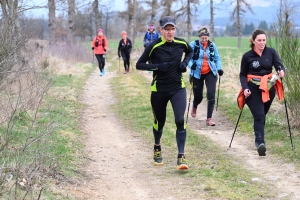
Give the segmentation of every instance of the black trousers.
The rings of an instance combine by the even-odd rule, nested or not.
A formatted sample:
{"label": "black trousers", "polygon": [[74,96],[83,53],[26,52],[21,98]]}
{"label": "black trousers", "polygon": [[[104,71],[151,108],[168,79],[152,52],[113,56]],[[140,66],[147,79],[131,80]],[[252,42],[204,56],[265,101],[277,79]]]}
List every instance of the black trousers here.
{"label": "black trousers", "polygon": [[206,86],[207,107],[207,118],[211,118],[212,116],[213,111],[215,102],[216,84],[217,80],[217,76],[216,76],[211,72],[210,72],[206,74],[201,74],[200,79],[197,79],[193,77],[192,76],[190,81],[193,81],[193,95],[194,93],[193,107],[196,108],[202,102],[203,98],[203,95],[204,81]]}
{"label": "black trousers", "polygon": [[259,86],[249,81],[248,85],[250,92],[251,90],[251,94],[245,101],[249,108],[252,114],[254,121],[253,125],[254,129],[255,136],[255,140],[258,144],[265,143],[264,138],[264,129],[266,116],[271,106],[273,99],[274,101],[275,93],[276,93],[274,87],[273,87],[269,90],[270,100],[264,103],[262,101],[262,93],[260,89],[259,90]]}
{"label": "black trousers", "polygon": [[104,70],[105,62],[105,54],[95,54],[96,57],[98,62],[98,66],[101,73],[103,68]]}
{"label": "black trousers", "polygon": [[124,69],[126,70],[130,68],[130,54],[127,54],[121,51],[121,55],[123,60],[124,65]]}
{"label": "black trousers", "polygon": [[167,105],[169,101],[171,102],[173,111],[174,112],[175,122],[177,128],[176,133],[176,139],[179,153],[184,153],[184,149],[186,138],[186,132],[184,120],[184,115],[186,107],[187,102],[186,101],[186,90],[187,89],[183,88],[176,91],[164,92],[151,92],[151,101],[152,109],[154,117],[153,132],[154,136],[155,144],[160,144],[160,140],[162,135],[162,131],[165,124],[166,119],[166,115]]}

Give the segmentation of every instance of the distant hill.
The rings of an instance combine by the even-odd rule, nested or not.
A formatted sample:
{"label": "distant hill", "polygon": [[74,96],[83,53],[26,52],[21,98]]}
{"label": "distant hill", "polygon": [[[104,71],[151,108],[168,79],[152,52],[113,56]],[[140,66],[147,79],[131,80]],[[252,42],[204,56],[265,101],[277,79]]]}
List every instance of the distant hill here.
{"label": "distant hill", "polygon": [[[279,9],[277,6],[273,5],[272,6],[266,7],[260,7],[258,6],[252,7],[254,14],[247,10],[247,12],[243,18],[243,22],[249,24],[252,22],[255,26],[258,26],[260,22],[264,20],[269,24],[277,21],[277,13]],[[230,15],[231,14],[227,11],[217,10],[215,12],[215,21],[214,19],[215,26],[226,27],[226,25],[234,23],[229,19]],[[209,25],[209,21],[210,15],[209,5],[207,4],[205,8],[207,8],[201,10],[200,14],[198,14],[198,19],[196,23],[196,24]],[[295,16],[295,24],[296,26],[300,26],[300,18]]]}

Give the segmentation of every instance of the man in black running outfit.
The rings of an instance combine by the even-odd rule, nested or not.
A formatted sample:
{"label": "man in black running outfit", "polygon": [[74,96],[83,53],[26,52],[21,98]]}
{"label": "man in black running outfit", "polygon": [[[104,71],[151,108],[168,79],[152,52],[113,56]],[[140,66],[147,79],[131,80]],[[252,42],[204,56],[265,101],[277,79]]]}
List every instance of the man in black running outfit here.
{"label": "man in black running outfit", "polygon": [[[184,150],[186,138],[186,125],[184,121],[184,115],[186,107],[186,91],[182,73],[186,72],[186,68],[189,60],[192,58],[193,50],[185,40],[180,38],[174,37],[176,30],[176,20],[170,16],[164,16],[160,21],[160,31],[163,36],[148,45],[137,62],[135,69],[153,71],[153,79],[151,85],[151,102],[154,118],[153,131],[155,144],[154,145],[154,164],[158,166],[164,165],[163,164],[160,141],[166,119],[166,110],[168,102],[171,102],[175,118],[175,123],[177,128],[176,133],[176,138],[178,150],[177,165],[177,170],[188,170],[188,165],[184,154]],[[151,59],[151,64],[145,63]],[[182,60],[183,55],[184,55],[184,59]]]}

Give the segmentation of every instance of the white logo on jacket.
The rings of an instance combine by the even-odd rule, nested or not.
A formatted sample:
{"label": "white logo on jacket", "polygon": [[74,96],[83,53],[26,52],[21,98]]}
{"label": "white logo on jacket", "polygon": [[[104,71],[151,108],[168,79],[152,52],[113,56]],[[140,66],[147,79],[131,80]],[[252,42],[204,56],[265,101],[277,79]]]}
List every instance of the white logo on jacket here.
{"label": "white logo on jacket", "polygon": [[252,65],[254,68],[258,68],[260,65],[258,61],[254,61],[252,64]]}

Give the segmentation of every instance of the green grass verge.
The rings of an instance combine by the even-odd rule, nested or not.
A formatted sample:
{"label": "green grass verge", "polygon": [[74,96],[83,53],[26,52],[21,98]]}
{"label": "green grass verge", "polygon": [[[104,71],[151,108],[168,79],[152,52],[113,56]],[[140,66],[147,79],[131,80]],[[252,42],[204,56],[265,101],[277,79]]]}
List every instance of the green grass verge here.
{"label": "green grass verge", "polygon": [[[235,160],[232,156],[223,153],[223,150],[219,148],[217,144],[203,136],[197,134],[192,130],[188,130],[188,135],[186,143],[186,151],[190,164],[190,168],[189,172],[184,174],[174,173],[175,169],[175,158],[174,161],[174,166],[170,166],[168,174],[163,175],[166,179],[170,176],[184,177],[188,181],[190,185],[194,185],[196,190],[204,192],[205,198],[238,199],[251,199],[270,198],[275,197],[273,193],[268,193],[268,187],[258,182],[251,182],[252,178],[258,176],[240,167],[242,161]],[[150,102],[150,81],[146,79],[137,73],[132,73],[125,76],[118,76],[112,79],[111,83],[114,93],[120,101],[116,104],[113,107],[120,117],[123,123],[129,128],[140,134],[149,143],[149,154],[151,153],[153,144],[152,124],[153,120]],[[177,151],[175,134],[176,128],[171,107],[169,104],[166,124],[161,142],[164,150],[164,157],[176,157]],[[162,177],[161,173],[159,176]]]}

